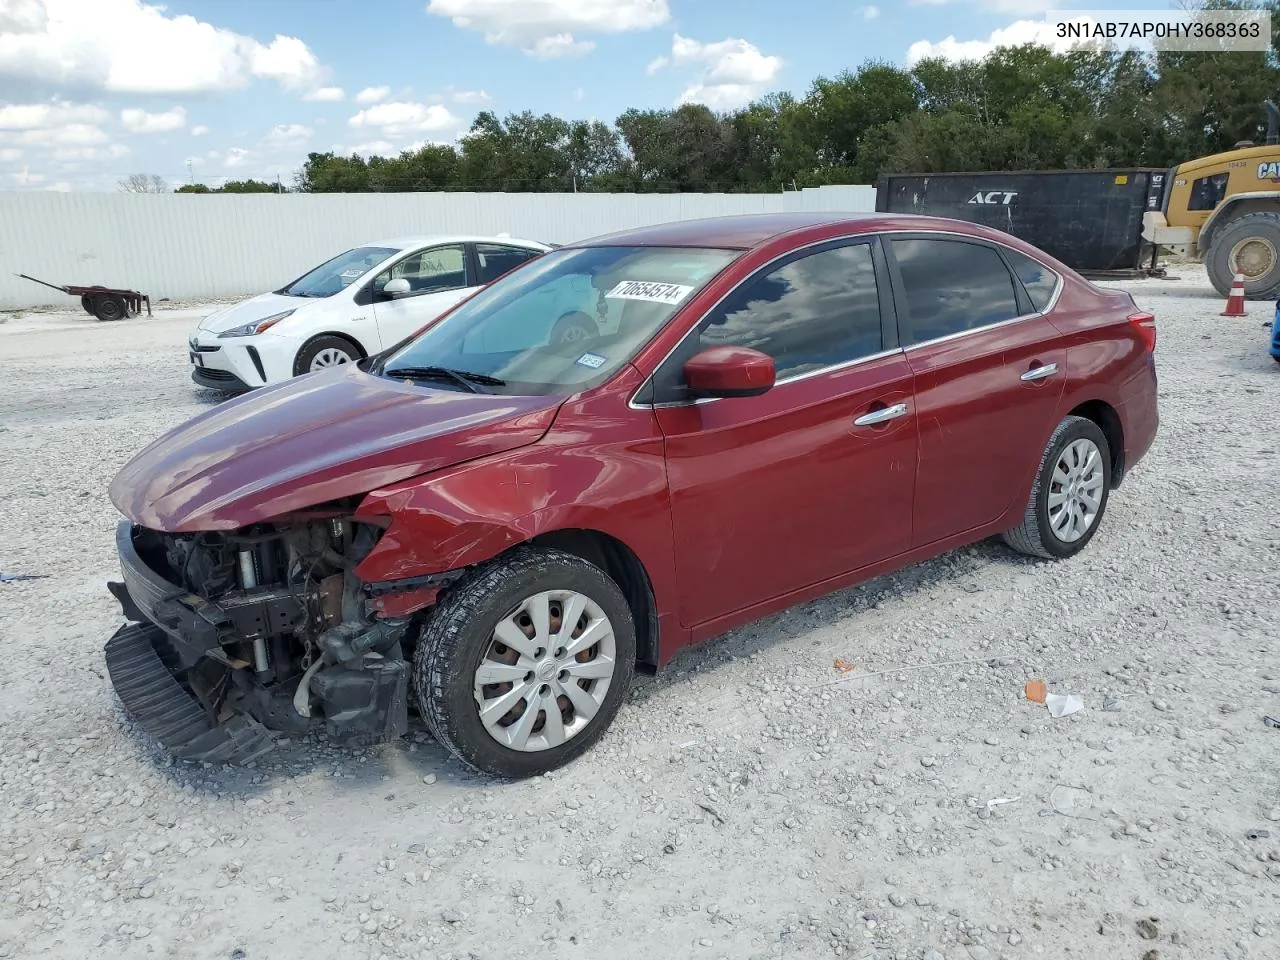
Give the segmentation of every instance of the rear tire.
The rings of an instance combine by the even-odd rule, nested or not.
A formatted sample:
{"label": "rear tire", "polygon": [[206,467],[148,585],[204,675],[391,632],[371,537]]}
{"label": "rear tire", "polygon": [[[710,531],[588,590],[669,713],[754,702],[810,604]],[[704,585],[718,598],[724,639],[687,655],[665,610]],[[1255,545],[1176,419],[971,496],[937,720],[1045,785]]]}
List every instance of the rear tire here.
{"label": "rear tire", "polygon": [[1244,287],[1246,299],[1255,300],[1276,299],[1280,294],[1280,212],[1258,212],[1243,215],[1218,228],[1213,235],[1205,260],[1207,272],[1216,290],[1223,296],[1229,295],[1236,269],[1230,261],[1233,250],[1239,247],[1244,255],[1259,254],[1262,272],[1255,276],[1246,275]]}
{"label": "rear tire", "polygon": [[[539,775],[566,764],[592,747],[616,715],[633,677],[636,646],[632,614],[618,585],[597,566],[561,550],[521,546],[479,567],[452,587],[430,614],[414,654],[413,686],[420,712],[434,737],[463,763],[482,773],[513,779]],[[541,597],[546,616],[540,630],[537,607]],[[489,707],[487,719],[481,719],[482,704]],[[570,624],[570,607],[580,611]],[[574,650],[579,641],[590,645]]]}
{"label": "rear tire", "polygon": [[1112,457],[1105,434],[1092,420],[1069,415],[1056,428],[1045,448],[1020,525],[1002,535],[1003,542],[1021,554],[1044,559],[1065,559],[1082,551],[1096,533],[1104,516],[1112,484]]}

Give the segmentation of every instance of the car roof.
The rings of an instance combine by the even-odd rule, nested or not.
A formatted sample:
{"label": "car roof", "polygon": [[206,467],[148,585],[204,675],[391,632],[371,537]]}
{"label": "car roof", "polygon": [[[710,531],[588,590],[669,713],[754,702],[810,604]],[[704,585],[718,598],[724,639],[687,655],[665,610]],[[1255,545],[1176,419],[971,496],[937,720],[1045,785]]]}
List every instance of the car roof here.
{"label": "car roof", "polygon": [[915,215],[874,212],[831,212],[804,211],[798,212],[735,215],[685,220],[633,228],[583,240],[567,246],[670,246],[751,249],[779,236],[811,228],[838,224],[848,226],[852,233],[871,232],[879,229],[913,227],[936,230],[942,227],[982,235],[981,228],[967,222]]}
{"label": "car roof", "polygon": [[461,234],[425,234],[403,237],[383,239],[358,244],[363,247],[387,247],[402,251],[435,244],[472,242],[501,244],[542,249],[547,248],[550,244],[510,236]]}

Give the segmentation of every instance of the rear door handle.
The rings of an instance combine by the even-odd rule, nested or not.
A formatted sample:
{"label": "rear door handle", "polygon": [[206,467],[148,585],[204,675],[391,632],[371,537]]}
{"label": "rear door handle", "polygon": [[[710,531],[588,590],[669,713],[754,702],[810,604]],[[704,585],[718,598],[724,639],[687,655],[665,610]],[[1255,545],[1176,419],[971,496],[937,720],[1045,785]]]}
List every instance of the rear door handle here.
{"label": "rear door handle", "polygon": [[904,402],[869,412],[854,420],[854,426],[869,426],[889,421],[904,416],[908,413],[908,405]]}
{"label": "rear door handle", "polygon": [[1058,368],[1057,363],[1052,363],[1031,369],[1021,375],[1020,379],[1025,382],[1040,380],[1051,376],[1057,372]]}

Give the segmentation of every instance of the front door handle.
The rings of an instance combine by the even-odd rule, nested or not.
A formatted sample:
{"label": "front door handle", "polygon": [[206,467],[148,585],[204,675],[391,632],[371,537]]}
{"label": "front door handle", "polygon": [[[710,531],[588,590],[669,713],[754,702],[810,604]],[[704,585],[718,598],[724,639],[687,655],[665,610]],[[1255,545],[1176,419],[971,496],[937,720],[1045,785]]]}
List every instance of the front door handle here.
{"label": "front door handle", "polygon": [[861,416],[854,420],[854,426],[868,426],[883,423],[904,416],[908,413],[908,404],[901,403],[875,410]]}
{"label": "front door handle", "polygon": [[1058,368],[1056,362],[1033,368],[1022,374],[1020,379],[1025,382],[1037,381],[1051,376],[1057,372]]}

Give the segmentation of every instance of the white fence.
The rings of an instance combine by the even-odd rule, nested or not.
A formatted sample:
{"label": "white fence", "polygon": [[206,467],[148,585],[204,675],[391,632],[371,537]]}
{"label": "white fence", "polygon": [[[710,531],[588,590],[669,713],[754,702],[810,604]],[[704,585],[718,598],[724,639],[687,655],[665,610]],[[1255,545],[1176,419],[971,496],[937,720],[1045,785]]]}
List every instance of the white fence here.
{"label": "white fence", "polygon": [[871,186],[837,186],[774,194],[485,194],[461,193],[203,195],[178,194],[0,193],[0,310],[45,305],[77,306],[71,298],[15,276],[21,272],[60,285],[102,285],[140,290],[153,298],[190,299],[247,296],[275,288],[341,251],[364,242],[400,236],[453,232],[497,234],[563,243],[631,227],[704,216],[805,210],[858,212],[874,210],[875,192]]}

